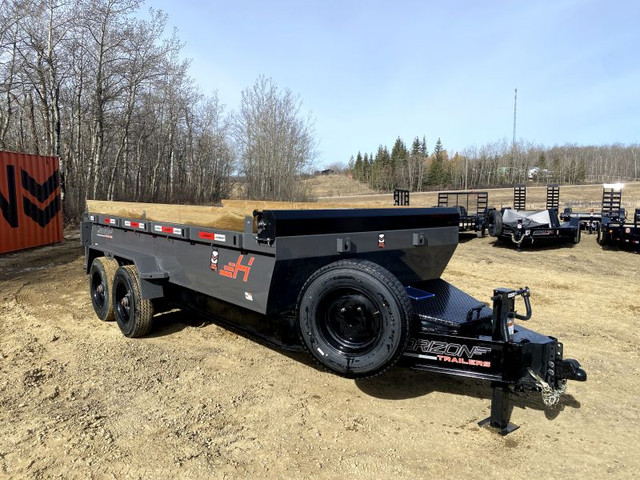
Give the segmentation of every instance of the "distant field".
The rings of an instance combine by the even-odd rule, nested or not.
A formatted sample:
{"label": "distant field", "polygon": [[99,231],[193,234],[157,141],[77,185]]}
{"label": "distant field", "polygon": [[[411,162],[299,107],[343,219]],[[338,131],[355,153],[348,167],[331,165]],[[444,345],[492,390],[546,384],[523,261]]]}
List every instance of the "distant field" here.
{"label": "distant field", "polygon": [[375,194],[375,191],[371,190],[368,186],[345,175],[318,175],[305,180],[306,185],[309,192],[314,198],[331,197],[336,197],[348,195],[364,195]]}
{"label": "distant field", "polygon": [[[360,183],[342,175],[332,175],[321,177],[314,177],[309,183],[310,192],[320,201],[325,201],[329,200],[333,203],[341,203],[383,206],[393,205],[393,194],[360,193],[356,193]],[[560,207],[570,206],[574,208],[599,208],[602,200],[602,184],[594,185],[574,185],[560,186]],[[640,181],[624,185],[622,196],[622,206],[629,211],[640,207]],[[489,191],[489,205],[496,207],[509,206],[513,205],[513,188],[500,188],[498,189],[482,189],[477,191]],[[527,186],[527,208],[536,209],[545,207],[546,199],[546,185],[540,186]],[[410,196],[411,206],[434,206],[437,202],[437,192],[412,192]],[[335,185],[335,189],[323,188],[327,185]],[[330,190],[331,194],[322,194]],[[340,185],[345,188],[340,191]]]}

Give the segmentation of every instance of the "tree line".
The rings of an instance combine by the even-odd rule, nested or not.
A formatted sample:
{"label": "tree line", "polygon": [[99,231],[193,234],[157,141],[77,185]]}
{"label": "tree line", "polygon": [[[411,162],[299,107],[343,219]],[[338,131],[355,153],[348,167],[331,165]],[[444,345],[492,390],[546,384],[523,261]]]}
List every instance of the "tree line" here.
{"label": "tree line", "polygon": [[402,139],[397,138],[390,152],[386,146],[380,145],[375,155],[358,152],[355,157],[351,157],[348,168],[354,178],[369,185],[373,189],[387,191],[396,188],[408,189],[412,191],[420,191],[425,188],[443,186],[449,184],[451,177],[447,153],[439,138],[436,142],[433,153],[429,155],[425,136],[421,140],[416,136],[409,150]]}
{"label": "tree line", "polygon": [[[0,6],[0,149],[60,157],[66,217],[74,217],[83,211],[85,198],[176,203],[211,203],[230,195],[232,175],[246,175],[247,196],[253,198],[289,199],[302,194],[299,183],[290,180],[310,163],[315,152],[313,123],[301,114],[301,100],[288,90],[280,90],[270,78],[262,77],[243,91],[239,113],[227,112],[216,94],[204,95],[188,73],[189,62],[180,56],[182,44],[176,32],[167,32],[167,15],[151,8],[145,19],[140,14],[141,0],[4,0]],[[287,188],[283,188],[283,179],[288,179]]]}
{"label": "tree line", "polygon": [[640,144],[627,145],[583,146],[569,145],[546,147],[520,140],[514,144],[506,141],[495,142],[479,147],[470,147],[450,157],[438,137],[433,152],[429,154],[425,138],[415,137],[409,150],[401,138],[397,138],[390,152],[386,146],[380,146],[375,155],[359,152],[350,159],[348,169],[354,178],[367,184],[373,189],[388,191],[397,188],[413,191],[434,190],[446,188],[465,189],[510,186],[516,183],[535,182],[571,184],[640,180]]}

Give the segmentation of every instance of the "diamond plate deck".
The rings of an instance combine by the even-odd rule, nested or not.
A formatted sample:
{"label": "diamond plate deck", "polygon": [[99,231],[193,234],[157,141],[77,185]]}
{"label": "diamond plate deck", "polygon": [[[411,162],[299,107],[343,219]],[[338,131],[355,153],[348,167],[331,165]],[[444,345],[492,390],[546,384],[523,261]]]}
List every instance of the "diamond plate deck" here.
{"label": "diamond plate deck", "polygon": [[421,324],[422,332],[444,333],[462,335],[468,332],[475,332],[484,325],[491,325],[493,311],[484,303],[476,299],[445,281],[441,279],[436,279],[415,284],[413,287],[432,294],[433,296],[421,299],[411,299]]}

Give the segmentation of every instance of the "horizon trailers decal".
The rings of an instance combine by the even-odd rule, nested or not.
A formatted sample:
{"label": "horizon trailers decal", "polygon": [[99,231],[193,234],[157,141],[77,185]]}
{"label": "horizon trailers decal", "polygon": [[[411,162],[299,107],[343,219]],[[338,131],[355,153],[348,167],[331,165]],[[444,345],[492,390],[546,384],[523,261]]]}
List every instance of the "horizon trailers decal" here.
{"label": "horizon trailers decal", "polygon": [[415,358],[440,367],[449,368],[458,368],[464,370],[473,370],[483,372],[494,369],[497,365],[496,356],[501,354],[500,349],[493,348],[488,344],[471,339],[461,339],[457,341],[451,341],[423,338],[412,338],[403,356]]}

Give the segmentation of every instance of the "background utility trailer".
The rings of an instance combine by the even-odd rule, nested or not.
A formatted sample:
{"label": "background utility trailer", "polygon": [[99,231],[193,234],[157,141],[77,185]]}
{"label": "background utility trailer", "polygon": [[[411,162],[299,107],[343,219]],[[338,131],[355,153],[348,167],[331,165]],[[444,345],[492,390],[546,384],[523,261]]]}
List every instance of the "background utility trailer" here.
{"label": "background utility trailer", "polygon": [[[155,306],[165,303],[212,314],[231,324],[285,348],[306,349],[323,366],[338,374],[352,378],[374,376],[399,361],[412,368],[491,381],[493,389],[491,416],[485,421],[505,434],[516,428],[509,423],[511,408],[508,395],[514,390],[539,390],[548,405],[557,402],[569,379],[586,381],[586,374],[575,360],[563,360],[563,346],[555,338],[539,334],[514,323],[514,319],[527,320],[531,315],[528,290],[495,289],[492,309],[439,278],[458,244],[458,218],[457,209],[392,209],[320,210],[264,210],[246,218],[243,232],[116,216],[92,212],[86,215],[81,229],[93,308],[101,320],[115,319],[125,336],[134,337],[149,333]],[[515,300],[519,296],[524,297],[527,315],[516,314]]]}
{"label": "background utility trailer", "polygon": [[612,218],[606,216],[602,217],[602,223],[597,233],[597,239],[599,244],[603,246],[610,245],[617,245],[624,248],[628,248],[640,250],[640,209],[636,208],[634,212],[634,216],[632,221],[627,221],[625,216]]}
{"label": "background utility trailer", "polygon": [[581,240],[580,226],[580,220],[572,217],[569,221],[561,223],[558,216],[559,196],[559,185],[547,185],[546,210],[526,210],[526,186],[517,184],[514,188],[514,208],[502,208],[499,212],[490,208],[486,221],[489,234],[501,240],[511,240],[519,249],[523,243],[533,244],[538,241],[569,241],[576,244]]}
{"label": "background utility trailer", "polygon": [[590,233],[598,233],[604,217],[608,217],[609,222],[612,218],[615,222],[625,215],[625,211],[621,208],[622,188],[623,184],[604,184],[603,187],[602,199],[600,212],[595,212],[593,208],[586,212],[574,212],[571,207],[566,207],[561,215],[561,219],[565,221],[576,218],[579,219],[581,226]]}
{"label": "background utility trailer", "polygon": [[488,192],[459,191],[461,192],[439,192],[437,207],[456,207],[459,213],[459,230],[462,232],[477,232],[479,237],[484,237],[486,230],[485,222],[488,209]]}

